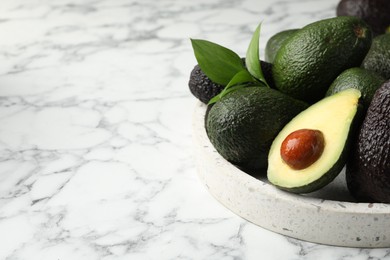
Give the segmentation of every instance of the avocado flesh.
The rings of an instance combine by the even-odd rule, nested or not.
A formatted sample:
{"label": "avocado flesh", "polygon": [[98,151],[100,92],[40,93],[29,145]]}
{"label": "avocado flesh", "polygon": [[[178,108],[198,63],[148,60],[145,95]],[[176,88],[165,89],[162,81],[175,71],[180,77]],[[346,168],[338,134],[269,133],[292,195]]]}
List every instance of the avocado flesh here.
{"label": "avocado flesh", "polygon": [[370,47],[372,38],[370,29],[364,21],[355,17],[336,17],[315,22],[304,27],[291,36],[282,46],[276,55],[273,68],[273,75],[276,87],[278,90],[291,96],[309,103],[313,103],[323,98],[330,85],[337,76],[346,69],[359,66],[364,58]]}
{"label": "avocado flesh", "polygon": [[227,95],[213,105],[208,112],[205,125],[208,136],[212,144],[222,157],[241,168],[250,170],[257,169],[266,169],[269,149],[273,140],[281,129],[296,115],[307,107],[306,103],[294,99],[276,90],[266,87],[247,87],[235,91]]}
{"label": "avocado flesh", "polygon": [[346,175],[347,185],[350,192],[358,201],[369,202],[375,202],[390,203],[390,81],[386,81],[376,92],[367,112],[366,116],[360,129],[358,135],[351,157],[348,161],[346,169]]}
{"label": "avocado flesh", "polygon": [[[297,193],[308,193],[319,189],[331,182],[340,172],[346,163],[346,154],[348,150],[348,139],[349,139],[353,122],[358,110],[361,93],[355,89],[347,89],[329,97],[325,98],[306,109],[295,117],[282,129],[273,142],[269,152],[267,176],[269,181],[276,186],[282,189]],[[321,157],[315,162],[307,168],[299,170],[294,170],[281,159],[280,148],[282,143],[289,134],[300,129],[309,129],[318,130],[323,133],[325,141],[325,146]]]}

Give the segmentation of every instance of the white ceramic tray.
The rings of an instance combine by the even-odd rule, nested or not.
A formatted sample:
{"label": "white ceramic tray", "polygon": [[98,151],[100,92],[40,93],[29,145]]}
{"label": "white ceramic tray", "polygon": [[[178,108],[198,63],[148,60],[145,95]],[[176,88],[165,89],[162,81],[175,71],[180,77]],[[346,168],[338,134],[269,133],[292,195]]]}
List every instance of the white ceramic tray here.
{"label": "white ceramic tray", "polygon": [[267,183],[265,174],[250,175],[240,170],[220,156],[209,141],[204,126],[205,105],[198,103],[195,108],[193,119],[193,134],[198,172],[201,179],[211,194],[221,203],[236,214],[249,221],[264,228],[291,237],[312,242],[329,245],[353,247],[390,247],[390,204],[372,203],[354,203],[347,190],[343,172],[329,185],[317,192],[305,195],[297,195],[282,191]]}

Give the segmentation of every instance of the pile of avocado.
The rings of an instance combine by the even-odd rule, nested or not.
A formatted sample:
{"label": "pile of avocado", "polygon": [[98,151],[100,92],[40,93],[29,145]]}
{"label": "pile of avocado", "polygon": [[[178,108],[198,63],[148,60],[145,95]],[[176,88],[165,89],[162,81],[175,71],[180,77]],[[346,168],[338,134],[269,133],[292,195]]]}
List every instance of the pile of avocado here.
{"label": "pile of avocado", "polygon": [[[265,61],[260,60],[258,47],[261,24],[256,28],[244,59],[225,47],[203,40],[191,40],[195,55],[198,62],[191,74],[189,84],[191,92],[208,107],[205,119],[205,128],[210,141],[221,156],[246,172],[266,172],[270,183],[283,190],[295,193],[308,193],[320,189],[331,182],[346,165],[346,176],[348,189],[358,202],[373,202],[390,203],[390,35],[382,27],[374,29],[370,20],[350,13],[351,16],[339,16],[314,22],[302,28],[278,32],[268,40],[265,50]],[[343,0],[338,6],[337,13],[354,5]],[[390,2],[377,0],[382,4],[389,10]],[[385,21],[387,29],[390,21]]]}

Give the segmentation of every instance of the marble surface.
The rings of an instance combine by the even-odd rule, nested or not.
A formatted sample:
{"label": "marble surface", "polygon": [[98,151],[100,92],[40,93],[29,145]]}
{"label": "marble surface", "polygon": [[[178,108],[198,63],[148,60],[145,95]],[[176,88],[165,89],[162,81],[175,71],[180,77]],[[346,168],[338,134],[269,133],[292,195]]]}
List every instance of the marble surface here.
{"label": "marble surface", "polygon": [[192,150],[191,117],[196,101],[189,92],[187,84],[190,72],[196,61],[193,55],[189,38],[201,38],[219,43],[244,55],[253,30],[262,20],[261,54],[268,38],[274,33],[284,29],[301,27],[310,22],[335,15],[337,1],[311,0],[258,1],[216,0],[184,1],[88,0],[79,1],[63,0],[1,0],[0,7],[0,259],[10,260],[95,259],[357,259],[390,259],[390,249],[359,249],[324,246],[288,238],[260,228],[238,217],[222,206],[208,193],[196,174]]}

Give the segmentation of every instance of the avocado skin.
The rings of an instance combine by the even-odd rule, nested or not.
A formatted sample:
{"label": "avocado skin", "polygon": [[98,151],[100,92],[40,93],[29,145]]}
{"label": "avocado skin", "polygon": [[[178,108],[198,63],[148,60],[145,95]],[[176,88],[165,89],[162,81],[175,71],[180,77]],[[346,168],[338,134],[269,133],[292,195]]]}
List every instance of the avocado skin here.
{"label": "avocado skin", "polygon": [[273,64],[265,61],[260,61],[261,63],[261,67],[264,77],[267,82],[269,86],[270,87],[276,89],[273,77],[272,70]]}
{"label": "avocado skin", "polygon": [[244,169],[265,169],[267,166],[267,159],[269,150],[273,140],[279,132],[293,117],[309,106],[302,101],[296,100],[276,90],[266,87],[246,87],[233,92],[227,95],[211,107],[208,113],[206,121],[206,130],[209,138],[214,147],[225,159],[238,166]]}
{"label": "avocado skin", "polygon": [[298,99],[305,101],[309,103],[313,103],[323,98],[328,88],[335,78],[344,70],[353,67],[359,67],[369,49],[372,40],[371,31],[367,24],[361,19],[354,17],[336,17],[315,22],[304,27],[298,31],[286,41],[278,52],[275,59],[273,69],[273,75],[276,86],[280,91]]}
{"label": "avocado skin", "polygon": [[277,33],[270,38],[267,42],[265,49],[265,61],[272,63],[273,63],[276,56],[277,52],[286,40],[290,37],[297,31],[300,29],[288,29],[290,30],[285,30]]}
{"label": "avocado skin", "polygon": [[390,79],[390,34],[385,34],[375,37],[373,40],[372,45],[370,49],[362,63],[361,67],[365,68],[365,69],[373,71],[377,73],[386,79]]}
{"label": "avocado skin", "polygon": [[324,174],[318,179],[313,182],[309,184],[298,187],[290,188],[283,187],[276,185],[278,188],[292,193],[300,194],[304,194],[313,192],[318,190],[324,187],[334,180],[340,173],[344,167],[347,160],[350,149],[350,142],[351,138],[349,138],[344,146],[344,148],[339,158],[335,164]]}
{"label": "avocado skin", "polygon": [[347,186],[350,192],[358,201],[365,202],[373,202],[390,203],[390,81],[387,81],[377,90],[369,107],[358,134],[351,157],[348,161],[346,171]]}
{"label": "avocado skin", "polygon": [[361,101],[366,110],[368,108],[375,93],[378,88],[385,82],[386,79],[374,72],[366,70],[362,68],[355,67],[346,70],[339,75],[333,82],[327,91],[326,96],[329,96],[349,88],[354,88],[359,90],[362,94]]}
{"label": "avocado skin", "polygon": [[[225,86],[212,82],[210,78],[202,71],[199,65],[196,65],[191,72],[189,81],[188,85],[191,93],[204,104],[208,104],[208,103],[213,97],[217,95],[223,90]],[[271,88],[275,88],[275,86],[272,74],[272,64],[264,61],[260,61],[261,67],[264,77],[268,84]],[[242,58],[244,65],[245,67],[245,58]]]}
{"label": "avocado skin", "polygon": [[210,99],[217,95],[223,90],[224,86],[218,84],[211,81],[204,73],[201,69],[199,65],[196,65],[191,72],[189,83],[188,83],[191,93],[202,102],[206,104],[210,101]]}
{"label": "avocado skin", "polygon": [[390,25],[390,2],[387,0],[341,0],[338,5],[336,11],[337,16],[354,16],[362,18],[366,23],[370,25],[375,36],[376,35],[383,34]]}

